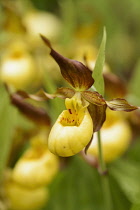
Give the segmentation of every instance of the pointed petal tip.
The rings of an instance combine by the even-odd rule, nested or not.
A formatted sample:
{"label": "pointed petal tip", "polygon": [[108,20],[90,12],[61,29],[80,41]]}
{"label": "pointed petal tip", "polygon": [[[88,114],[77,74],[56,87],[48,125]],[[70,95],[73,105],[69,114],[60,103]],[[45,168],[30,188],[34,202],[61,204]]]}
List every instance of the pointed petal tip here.
{"label": "pointed petal tip", "polygon": [[88,148],[89,148],[92,142],[93,138],[93,133],[90,141],[86,146],[84,150],[85,155],[87,155]]}
{"label": "pointed petal tip", "polygon": [[52,49],[51,43],[50,42],[44,35],[40,34],[39,34],[41,38],[47,46],[51,49]]}
{"label": "pointed petal tip", "polygon": [[[59,66],[61,71],[61,73],[65,80],[74,88],[79,90],[80,89],[84,90],[88,89],[93,85],[94,81],[93,77],[92,76],[92,71],[87,67],[85,65],[78,61],[69,59],[63,56],[57,52],[53,49],[50,42],[44,35],[40,34],[41,39],[42,39],[47,46],[51,49],[50,55],[52,56]],[[80,74],[80,78],[79,76]]]}

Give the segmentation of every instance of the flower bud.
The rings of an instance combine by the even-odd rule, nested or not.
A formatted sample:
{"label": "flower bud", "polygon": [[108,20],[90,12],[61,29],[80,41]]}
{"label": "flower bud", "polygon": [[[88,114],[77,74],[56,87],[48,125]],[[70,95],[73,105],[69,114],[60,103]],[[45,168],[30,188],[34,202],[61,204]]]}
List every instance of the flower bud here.
{"label": "flower bud", "polygon": [[24,154],[18,161],[15,166],[13,170],[12,177],[14,181],[24,186],[25,187],[29,187],[33,188],[42,186],[47,184],[51,182],[55,174],[57,173],[59,166],[58,158],[56,156],[49,152],[45,145],[40,145],[37,149],[35,145],[34,144],[33,148],[27,150]]}
{"label": "flower bud", "polygon": [[90,115],[87,108],[87,104],[83,105],[82,101],[76,96],[80,93],[77,93],[70,99],[67,98],[65,102],[67,110],[64,110],[59,116],[57,120],[51,130],[48,140],[48,147],[51,152],[57,155],[64,157],[71,156],[79,152],[88,144],[91,139],[93,131],[93,123]]}
{"label": "flower bud", "polygon": [[27,188],[17,184],[18,183],[12,182],[8,182],[7,184],[6,182],[5,190],[7,198],[9,203],[10,209],[15,210],[37,210],[42,208],[47,201],[48,199],[48,189],[45,187],[41,187],[33,189]]}
{"label": "flower bud", "polygon": [[[120,117],[118,113],[114,113],[110,115],[110,112],[109,115],[107,118],[107,120],[101,130],[101,139],[102,143],[103,157],[105,161],[106,162],[110,162],[121,156],[127,149],[129,146],[131,140],[132,134],[130,128],[128,124],[123,118],[121,115]],[[98,147],[98,140],[97,133],[95,133],[91,144],[87,151],[87,154],[92,155],[97,158],[98,158],[99,154]],[[114,119],[113,117],[114,115]]]}

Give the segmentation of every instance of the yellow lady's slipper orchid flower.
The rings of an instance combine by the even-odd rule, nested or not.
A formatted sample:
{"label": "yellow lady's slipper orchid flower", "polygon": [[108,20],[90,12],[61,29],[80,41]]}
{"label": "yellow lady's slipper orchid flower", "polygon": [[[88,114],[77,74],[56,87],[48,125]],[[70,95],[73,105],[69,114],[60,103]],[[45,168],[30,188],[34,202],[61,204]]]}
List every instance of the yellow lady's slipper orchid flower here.
{"label": "yellow lady's slipper orchid flower", "polygon": [[57,63],[59,65],[61,73],[64,79],[71,85],[73,89],[69,88],[59,88],[55,94],[49,94],[42,91],[36,95],[32,95],[22,92],[23,95],[26,95],[27,98],[36,98],[36,100],[40,100],[51,99],[58,97],[65,99],[65,102],[67,110],[64,110],[59,116],[57,120],[51,130],[49,135],[48,142],[48,147],[51,152],[57,155],[65,157],[74,155],[79,152],[85,147],[87,146],[91,139],[93,132],[99,131],[104,122],[106,118],[106,108],[116,111],[122,111],[129,112],[140,108],[129,104],[125,99],[119,98],[114,99],[110,101],[106,101],[101,94],[96,91],[87,90],[97,81],[95,84],[101,84],[102,76],[99,83],[98,80],[94,81],[93,76],[94,70],[93,72],[86,66],[80,62],[66,58],[54,50],[49,40],[41,34],[41,38],[50,50],[50,54]]}
{"label": "yellow lady's slipper orchid flower", "polygon": [[65,110],[60,114],[51,131],[49,135],[48,142],[48,147],[51,152],[57,155],[65,157],[67,156],[71,156],[79,152],[88,144],[91,139],[93,131],[93,123],[90,115],[87,108],[88,104],[86,101],[82,101],[80,97],[80,93],[77,92],[74,96],[70,99],[67,98],[65,102],[67,110]]}
{"label": "yellow lady's slipper orchid flower", "polygon": [[7,182],[5,187],[5,191],[7,199],[8,200],[10,209],[15,210],[36,210],[41,209],[46,202],[47,202],[49,194],[48,189],[45,187],[44,186],[42,187],[31,189],[32,188],[27,188],[17,184],[18,183],[14,182],[10,181],[12,182]]}
{"label": "yellow lady's slipper orchid flower", "polygon": [[1,70],[0,72],[1,80],[6,83],[12,87],[16,89],[24,88],[28,86],[35,78],[35,64],[32,57],[27,51],[25,48],[24,44],[21,42],[17,42],[16,44],[15,42],[5,54],[2,58],[1,65]]}
{"label": "yellow lady's slipper orchid flower", "polygon": [[52,39],[55,40],[60,36],[61,28],[62,28],[62,24],[59,18],[52,13],[48,12],[41,11],[41,12],[38,10],[31,10],[26,13],[23,18],[23,23],[26,29],[28,38],[32,45],[36,46],[40,44],[41,44],[38,34],[41,33],[45,34],[48,37],[52,40]]}
{"label": "yellow lady's slipper orchid flower", "polygon": [[50,183],[56,173],[57,173],[59,166],[58,158],[54,155],[47,149],[45,144],[40,146],[37,144],[32,146],[34,147],[29,149],[28,149],[24,154],[18,161],[15,166],[12,173],[12,177],[14,181],[25,187],[29,187],[33,188],[42,186],[47,184]]}
{"label": "yellow lady's slipper orchid flower", "polygon": [[[103,157],[105,161],[106,162],[110,162],[121,156],[127,149],[129,147],[132,135],[130,128],[124,117],[115,112],[112,112],[108,110],[110,112],[107,112],[107,119],[104,124],[101,130],[102,147],[103,153]],[[98,150],[98,140],[97,133],[95,133],[91,144],[87,151],[87,154],[91,155],[97,158],[98,158],[99,153]]]}

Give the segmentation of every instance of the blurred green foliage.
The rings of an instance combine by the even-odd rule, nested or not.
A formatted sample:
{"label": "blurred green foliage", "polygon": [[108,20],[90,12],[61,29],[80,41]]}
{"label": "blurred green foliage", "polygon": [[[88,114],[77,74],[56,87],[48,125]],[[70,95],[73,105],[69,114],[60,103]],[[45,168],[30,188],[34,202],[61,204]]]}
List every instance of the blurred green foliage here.
{"label": "blurred green foliage", "polygon": [[3,171],[3,170],[5,167],[8,159],[7,159],[10,149],[10,148],[12,144],[12,137],[14,134],[14,128],[16,124],[16,115],[17,111],[10,103],[9,97],[6,91],[2,85],[0,88],[1,101],[0,112],[0,120],[1,118],[0,127],[0,145],[1,149],[0,156],[0,180],[2,179]]}

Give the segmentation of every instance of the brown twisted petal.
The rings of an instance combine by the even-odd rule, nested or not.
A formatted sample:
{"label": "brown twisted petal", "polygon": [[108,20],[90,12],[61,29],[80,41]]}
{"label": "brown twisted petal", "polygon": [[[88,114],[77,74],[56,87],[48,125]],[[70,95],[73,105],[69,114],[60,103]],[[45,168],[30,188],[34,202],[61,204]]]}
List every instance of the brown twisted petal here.
{"label": "brown twisted petal", "polygon": [[28,98],[32,99],[36,101],[44,101],[48,99],[53,99],[57,97],[60,98],[64,99],[67,98],[71,98],[75,93],[76,92],[72,89],[70,88],[58,88],[56,92],[57,93],[51,94],[50,94],[41,89],[41,90],[34,94],[28,94],[27,92],[23,91],[17,91],[16,93],[20,96],[22,96],[24,98]]}
{"label": "brown twisted petal", "polygon": [[45,125],[50,126],[51,120],[49,116],[46,111],[42,108],[38,107],[36,107],[32,105],[27,102],[25,102],[24,98],[20,95],[19,95],[16,93],[10,95],[11,101],[12,104],[16,107],[17,107],[20,112],[29,119],[36,123],[41,125]]}
{"label": "brown twisted petal", "polygon": [[32,94],[28,94],[28,93],[24,91],[20,91],[22,90],[16,92],[16,94],[23,97],[24,98],[28,98],[32,99],[36,101],[44,101],[48,99],[53,99],[57,96],[55,94],[51,94],[47,93],[43,90],[42,89],[37,92],[38,93]]}
{"label": "brown twisted petal", "polygon": [[74,96],[75,92],[73,89],[69,88],[58,88],[55,94],[57,97],[65,99],[66,98],[72,98]]}
{"label": "brown twisted petal", "polygon": [[94,104],[100,106],[105,105],[103,104],[107,104],[106,103],[103,97],[102,98],[102,94],[101,96],[98,92],[94,91],[95,92],[87,91],[83,91],[82,94],[83,98],[89,102],[89,103]]}
{"label": "brown twisted petal", "polygon": [[87,67],[80,62],[66,58],[61,55],[53,49],[48,39],[45,37],[41,35],[41,37],[45,43],[51,50],[50,55],[52,56],[59,66],[61,71],[61,73],[64,78],[71,86],[77,90],[86,90],[90,88],[93,84],[94,83],[94,79],[92,77],[92,71],[87,68],[89,67]]}
{"label": "brown twisted petal", "polygon": [[112,110],[117,111],[124,111],[128,112],[133,111],[139,108],[139,107],[131,105],[124,99],[120,98],[115,98],[117,99],[114,99],[110,101],[106,101],[107,106]]}
{"label": "brown twisted petal", "polygon": [[103,124],[106,118],[106,111],[107,105],[105,104],[101,106],[96,105],[94,104],[90,104],[88,107],[88,109],[93,121],[93,132],[99,131]]}

